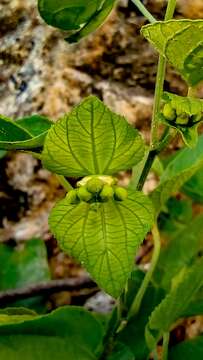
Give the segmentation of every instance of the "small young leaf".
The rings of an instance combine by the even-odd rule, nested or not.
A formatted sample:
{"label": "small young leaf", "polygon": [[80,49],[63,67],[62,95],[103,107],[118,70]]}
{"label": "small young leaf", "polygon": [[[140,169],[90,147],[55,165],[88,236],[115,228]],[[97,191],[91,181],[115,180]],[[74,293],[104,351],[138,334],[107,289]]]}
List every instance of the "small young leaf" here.
{"label": "small young leaf", "polygon": [[46,168],[55,173],[66,176],[80,177],[94,174],[98,175],[113,174],[121,170],[128,169],[141,160],[144,155],[144,144],[142,139],[137,130],[133,128],[127,123],[123,117],[113,113],[96,97],[92,96],[86,99],[79,105],[75,107],[71,113],[60,120],[51,128],[47,135],[43,152],[43,163]]}
{"label": "small young leaf", "polygon": [[154,46],[161,54],[165,56],[170,63],[179,71],[190,86],[195,86],[203,80],[203,20],[188,20],[182,19],[180,20],[174,20],[158,22],[153,24],[147,25],[142,28],[142,33]]}
{"label": "small young leaf", "polygon": [[66,198],[58,202],[51,213],[49,221],[51,229],[59,242],[62,249],[80,261],[86,268],[101,287],[107,292],[115,297],[119,296],[132,270],[135,253],[137,249],[153,222],[153,210],[150,202],[146,196],[141,193],[129,191],[127,200],[117,202],[113,200],[103,203],[88,203],[82,202],[77,205],[70,205]]}
{"label": "small young leaf", "polygon": [[32,116],[19,119],[14,122],[10,119],[0,115],[0,149],[10,150],[17,149],[30,149],[35,148],[42,147],[46,135],[48,131],[52,124],[50,120],[45,117],[37,115]]}
{"label": "small young leaf", "polygon": [[146,329],[146,339],[149,347],[152,351],[154,349],[159,338],[162,336],[164,332],[168,332],[173,324],[181,317],[183,312],[188,306],[195,294],[196,294],[203,284],[203,258],[200,258],[187,272],[183,273],[182,278],[178,279],[174,285],[171,290],[162,301],[155,309],[149,319]]}
{"label": "small young leaf", "polygon": [[203,136],[201,135],[198,140],[197,146],[193,149],[186,148],[181,150],[175,158],[169,164],[166,168],[162,176],[161,177],[159,186],[155,190],[152,194],[152,198],[155,208],[159,211],[164,205],[172,193],[176,193],[178,190],[187,181],[203,166],[203,154],[202,150],[203,146]]}
{"label": "small young leaf", "polygon": [[203,350],[203,336],[198,336],[193,339],[182,342],[176,346],[172,347],[169,353],[169,360],[202,360]]}
{"label": "small young leaf", "polygon": [[[24,315],[14,315],[10,316],[5,314],[0,315],[0,356],[1,360],[19,360],[23,358],[31,360],[49,360],[53,358],[60,360],[68,359],[73,360],[77,359],[88,360],[94,360],[98,359],[98,355],[101,350],[101,346],[103,331],[101,326],[93,316],[82,308],[70,306],[58,309],[47,315],[42,316]],[[1,316],[5,316],[2,323]]]}
{"label": "small young leaf", "polygon": [[[203,120],[203,100],[198,99],[190,97],[182,97],[171,93],[165,92],[163,96],[163,99],[166,103],[164,107],[163,112],[159,116],[160,120],[172,127],[176,129],[181,135],[184,141],[187,146],[192,147],[196,146],[198,139],[198,128],[200,124]],[[166,106],[170,107],[178,116],[172,119],[167,118],[167,114],[170,115],[169,110],[166,112],[167,109]]]}

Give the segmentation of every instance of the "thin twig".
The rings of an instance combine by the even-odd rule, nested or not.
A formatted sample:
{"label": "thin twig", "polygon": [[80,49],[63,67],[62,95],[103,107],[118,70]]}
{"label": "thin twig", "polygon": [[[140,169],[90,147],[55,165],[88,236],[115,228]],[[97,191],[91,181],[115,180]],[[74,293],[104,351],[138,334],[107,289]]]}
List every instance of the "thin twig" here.
{"label": "thin twig", "polygon": [[68,291],[73,292],[78,290],[87,289],[95,289],[96,293],[97,285],[87,276],[82,276],[84,277],[76,278],[63,279],[55,280],[51,280],[46,282],[42,282],[30,285],[26,287],[15,289],[8,290],[0,292],[0,305],[6,305],[11,302],[37,296],[48,295],[59,292],[64,291]]}

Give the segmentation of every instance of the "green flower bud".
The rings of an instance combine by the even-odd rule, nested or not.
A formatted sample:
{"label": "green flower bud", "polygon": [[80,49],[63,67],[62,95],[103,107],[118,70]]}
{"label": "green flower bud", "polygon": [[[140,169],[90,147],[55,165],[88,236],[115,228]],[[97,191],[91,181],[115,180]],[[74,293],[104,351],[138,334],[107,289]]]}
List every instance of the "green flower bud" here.
{"label": "green flower bud", "polygon": [[92,194],[85,188],[87,187],[82,186],[84,187],[80,187],[77,191],[77,194],[80,200],[83,201],[87,202],[92,199]]}
{"label": "green flower bud", "polygon": [[126,189],[122,187],[115,187],[114,192],[114,196],[115,200],[120,201],[125,201],[123,200],[127,199],[128,195],[128,193]]}
{"label": "green flower bud", "polygon": [[77,194],[77,190],[70,190],[67,195],[67,199],[70,204],[77,204],[79,201]]}
{"label": "green flower bud", "polygon": [[176,110],[173,108],[172,107],[170,103],[166,103],[168,104],[165,104],[163,110],[163,114],[166,119],[170,121],[172,121],[176,119]]}
{"label": "green flower bud", "polygon": [[113,198],[114,192],[113,188],[109,185],[104,185],[102,191],[100,193],[100,197],[102,201],[108,201],[108,200]]}
{"label": "green flower bud", "polygon": [[102,180],[97,177],[92,177],[87,183],[87,190],[91,193],[93,194],[98,193],[102,190],[104,184],[103,184]]}
{"label": "green flower bud", "polygon": [[190,118],[188,114],[184,113],[180,114],[182,115],[177,116],[176,120],[176,124],[179,125],[187,125],[189,121],[189,117]]}

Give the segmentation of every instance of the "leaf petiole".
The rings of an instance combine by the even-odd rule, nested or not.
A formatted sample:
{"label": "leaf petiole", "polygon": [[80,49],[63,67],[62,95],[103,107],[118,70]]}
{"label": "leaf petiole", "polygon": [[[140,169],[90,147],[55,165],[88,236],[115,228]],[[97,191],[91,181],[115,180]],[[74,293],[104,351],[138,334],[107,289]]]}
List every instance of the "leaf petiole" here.
{"label": "leaf petiole", "polygon": [[147,19],[150,23],[155,23],[157,21],[153,16],[146,8],[140,0],[131,0],[134,4]]}
{"label": "leaf petiole", "polygon": [[169,332],[165,332],[163,335],[163,347],[162,360],[167,360],[168,358],[168,347],[170,338],[170,334]]}
{"label": "leaf petiole", "polygon": [[64,176],[60,175],[56,175],[57,178],[59,182],[67,192],[73,189],[73,188],[66,178]]}

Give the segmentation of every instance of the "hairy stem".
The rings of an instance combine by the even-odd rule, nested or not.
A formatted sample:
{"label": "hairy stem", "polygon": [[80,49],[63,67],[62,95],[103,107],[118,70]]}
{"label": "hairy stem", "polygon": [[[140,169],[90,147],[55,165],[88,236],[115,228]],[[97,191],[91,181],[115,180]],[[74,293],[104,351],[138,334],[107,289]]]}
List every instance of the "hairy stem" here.
{"label": "hairy stem", "polygon": [[156,20],[152,15],[146,8],[140,0],[131,0],[136,6],[144,16],[145,17],[147,18],[150,23],[155,23],[156,21]]}
{"label": "hairy stem", "polygon": [[[160,55],[159,58],[157,73],[156,83],[155,90],[155,95],[153,113],[152,119],[151,136],[151,148],[153,149],[157,147],[158,141],[158,131],[159,125],[158,114],[160,110],[161,101],[162,97],[164,84],[166,65],[166,60],[164,56]],[[173,16],[175,10],[176,4],[176,0],[168,0],[168,4],[165,16],[165,21],[170,20]]]}
{"label": "hairy stem", "polygon": [[64,176],[60,175],[56,175],[57,178],[59,182],[64,188],[67,192],[73,189],[73,188],[66,178]]}
{"label": "hairy stem", "polygon": [[170,334],[169,332],[165,332],[163,335],[163,349],[162,356],[162,360],[167,360],[168,358],[168,347],[170,338]]}
{"label": "hairy stem", "polygon": [[150,282],[157,263],[159,257],[161,244],[160,237],[158,229],[157,224],[155,224],[152,230],[152,233],[154,241],[154,248],[150,268],[146,274],[141,286],[136,296],[128,313],[128,319],[136,315],[139,311],[143,297],[144,297],[145,293]]}

